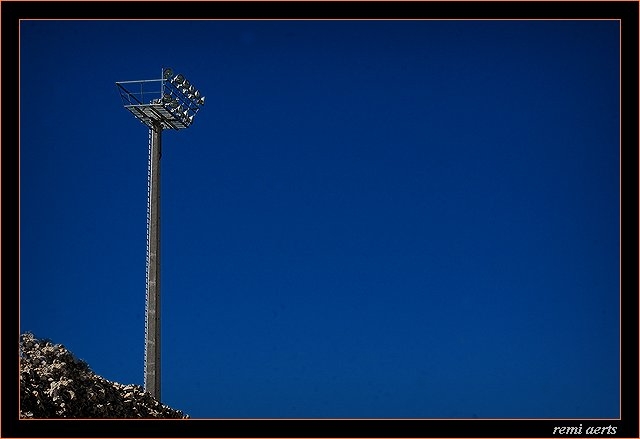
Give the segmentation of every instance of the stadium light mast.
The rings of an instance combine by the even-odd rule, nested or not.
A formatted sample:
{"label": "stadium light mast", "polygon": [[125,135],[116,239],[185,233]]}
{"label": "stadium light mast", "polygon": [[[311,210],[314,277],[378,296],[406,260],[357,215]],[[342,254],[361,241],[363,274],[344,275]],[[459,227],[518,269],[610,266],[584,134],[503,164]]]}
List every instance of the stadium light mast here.
{"label": "stadium light mast", "polygon": [[149,128],[148,186],[147,213],[146,287],[145,338],[144,389],[160,402],[160,183],[161,134],[164,129],[180,130],[188,128],[192,123],[195,115],[204,104],[205,97],[181,74],[174,75],[172,68],[163,68],[161,79],[116,82],[124,107]]}

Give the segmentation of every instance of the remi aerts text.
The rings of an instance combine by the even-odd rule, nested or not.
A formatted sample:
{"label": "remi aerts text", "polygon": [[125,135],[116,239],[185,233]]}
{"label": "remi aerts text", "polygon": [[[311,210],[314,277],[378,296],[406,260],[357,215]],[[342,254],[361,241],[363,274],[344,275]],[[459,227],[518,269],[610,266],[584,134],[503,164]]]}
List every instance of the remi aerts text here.
{"label": "remi aerts text", "polygon": [[583,425],[579,423],[579,426],[572,426],[554,427],[553,432],[554,435],[579,435],[583,434],[590,435],[615,435],[618,428],[610,425],[605,427],[601,426],[596,427],[594,426],[588,426],[583,431]]}

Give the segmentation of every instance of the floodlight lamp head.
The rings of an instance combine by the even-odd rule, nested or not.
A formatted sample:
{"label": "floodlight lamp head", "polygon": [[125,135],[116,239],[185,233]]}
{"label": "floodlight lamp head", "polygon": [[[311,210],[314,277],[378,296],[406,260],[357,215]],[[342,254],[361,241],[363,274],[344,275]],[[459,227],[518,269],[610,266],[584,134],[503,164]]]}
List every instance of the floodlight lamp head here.
{"label": "floodlight lamp head", "polygon": [[167,80],[173,76],[173,70],[170,68],[165,68],[163,72],[163,77],[166,81]]}
{"label": "floodlight lamp head", "polygon": [[203,96],[201,96],[198,101],[198,105],[204,105],[205,97]]}
{"label": "floodlight lamp head", "polygon": [[184,81],[184,77],[180,74],[177,74],[172,80],[173,83],[177,85],[181,85]]}

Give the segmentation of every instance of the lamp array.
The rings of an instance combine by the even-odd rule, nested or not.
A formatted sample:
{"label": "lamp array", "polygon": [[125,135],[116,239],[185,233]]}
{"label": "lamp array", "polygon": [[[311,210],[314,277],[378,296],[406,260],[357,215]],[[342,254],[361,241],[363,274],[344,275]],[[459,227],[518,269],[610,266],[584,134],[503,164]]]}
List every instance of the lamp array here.
{"label": "lamp array", "polygon": [[163,95],[162,99],[162,103],[167,110],[171,113],[184,124],[188,126],[192,123],[195,114],[195,110],[189,106],[182,103],[175,97],[168,93]]}
{"label": "lamp array", "polygon": [[173,71],[168,68],[164,70],[163,75],[164,79],[169,81],[174,87],[196,105],[200,106],[204,105],[205,97],[201,95],[201,92],[194,87],[182,74],[173,75]]}
{"label": "lamp array", "polygon": [[[178,130],[187,128],[191,125],[196,114],[204,104],[204,96],[181,74],[174,75],[173,70],[169,68],[162,68],[162,77],[158,79],[115,82],[125,108],[131,112],[136,118],[151,129],[155,129],[160,125],[161,129],[173,129]],[[160,91],[152,85],[160,83]]]}
{"label": "lamp array", "polygon": [[163,93],[161,98],[156,102],[162,104],[174,117],[182,122],[185,126],[189,126],[192,122],[194,117],[200,106],[204,105],[205,98],[201,94],[182,74],[174,74],[171,68],[165,68],[163,71]]}

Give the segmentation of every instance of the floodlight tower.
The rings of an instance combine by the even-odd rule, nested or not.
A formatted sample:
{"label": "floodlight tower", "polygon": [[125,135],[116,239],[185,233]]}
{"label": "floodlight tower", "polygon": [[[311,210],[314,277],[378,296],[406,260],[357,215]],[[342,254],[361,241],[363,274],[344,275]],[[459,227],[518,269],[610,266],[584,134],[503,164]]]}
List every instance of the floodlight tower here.
{"label": "floodlight tower", "polygon": [[174,75],[172,68],[163,68],[161,79],[116,82],[124,107],[149,128],[148,186],[147,213],[146,289],[145,338],[144,389],[160,402],[160,175],[161,137],[163,129],[187,129],[192,123],[195,115],[204,104],[205,97],[181,74]]}

